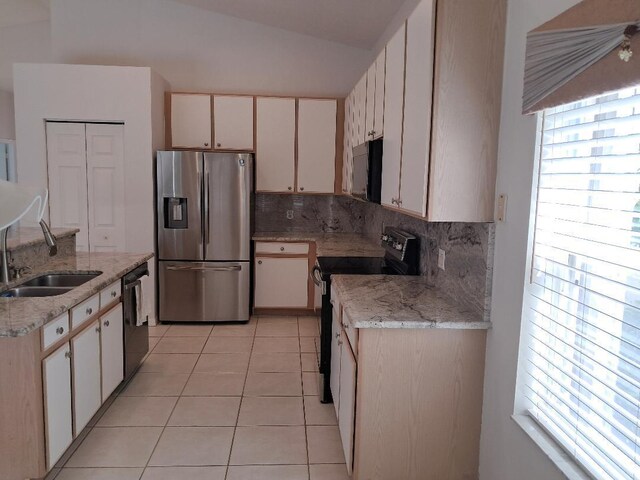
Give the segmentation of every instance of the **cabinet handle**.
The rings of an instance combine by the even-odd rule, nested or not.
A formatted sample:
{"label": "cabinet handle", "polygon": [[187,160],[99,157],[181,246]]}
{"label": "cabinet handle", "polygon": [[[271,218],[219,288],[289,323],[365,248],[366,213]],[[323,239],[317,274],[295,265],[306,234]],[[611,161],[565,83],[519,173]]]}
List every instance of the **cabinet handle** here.
{"label": "cabinet handle", "polygon": [[343,343],[344,342],[340,339],[338,339],[337,343],[338,345],[342,345]]}
{"label": "cabinet handle", "polygon": [[56,329],[56,333],[59,335],[62,335],[64,332],[64,328],[61,326]]}
{"label": "cabinet handle", "polygon": [[259,260],[258,263],[260,266],[262,264],[262,260]]}
{"label": "cabinet handle", "polygon": [[349,328],[349,324],[347,324],[343,322],[342,325],[345,330]]}
{"label": "cabinet handle", "polygon": [[117,292],[116,291],[112,291],[111,293],[111,297],[114,298],[117,296]]}
{"label": "cabinet handle", "polygon": [[221,147],[221,143],[217,143],[216,145],[218,148]]}
{"label": "cabinet handle", "polygon": [[86,313],[87,315],[91,315],[93,313],[93,309],[89,307],[89,308],[86,309]]}
{"label": "cabinet handle", "polygon": [[340,332],[338,332],[335,334],[336,338],[338,338],[339,340],[340,336]]}
{"label": "cabinet handle", "polygon": [[95,332],[98,333],[102,330],[101,329],[98,325],[95,329]]}
{"label": "cabinet handle", "polygon": [[284,247],[280,247],[280,251],[284,251],[286,249]]}
{"label": "cabinet handle", "polygon": [[104,322],[104,326],[106,327],[109,327],[110,323],[109,320],[107,320]]}
{"label": "cabinet handle", "polygon": [[300,191],[304,191],[304,187],[300,187]]}
{"label": "cabinet handle", "polygon": [[204,146],[207,147],[209,146],[209,143],[204,143]]}
{"label": "cabinet handle", "polygon": [[289,185],[288,190],[291,191],[292,189],[291,185],[290,187]]}
{"label": "cabinet handle", "polygon": [[72,351],[66,351],[65,354],[65,358],[70,359],[72,355],[71,352]]}

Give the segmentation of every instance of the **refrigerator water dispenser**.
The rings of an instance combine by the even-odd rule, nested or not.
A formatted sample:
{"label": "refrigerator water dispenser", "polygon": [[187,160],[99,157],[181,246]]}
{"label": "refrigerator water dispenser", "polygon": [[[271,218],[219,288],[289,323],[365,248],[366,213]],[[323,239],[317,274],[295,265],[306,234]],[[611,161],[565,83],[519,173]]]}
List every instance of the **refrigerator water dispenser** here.
{"label": "refrigerator water dispenser", "polygon": [[165,223],[164,227],[170,229],[188,229],[187,198],[173,197],[165,197],[164,201]]}

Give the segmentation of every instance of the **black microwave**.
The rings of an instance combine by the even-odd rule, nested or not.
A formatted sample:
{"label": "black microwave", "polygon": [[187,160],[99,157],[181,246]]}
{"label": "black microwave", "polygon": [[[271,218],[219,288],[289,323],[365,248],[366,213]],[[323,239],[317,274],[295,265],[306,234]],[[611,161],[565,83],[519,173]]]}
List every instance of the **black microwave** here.
{"label": "black microwave", "polygon": [[352,190],[352,196],[369,202],[381,204],[382,170],[383,139],[368,141],[353,148]]}

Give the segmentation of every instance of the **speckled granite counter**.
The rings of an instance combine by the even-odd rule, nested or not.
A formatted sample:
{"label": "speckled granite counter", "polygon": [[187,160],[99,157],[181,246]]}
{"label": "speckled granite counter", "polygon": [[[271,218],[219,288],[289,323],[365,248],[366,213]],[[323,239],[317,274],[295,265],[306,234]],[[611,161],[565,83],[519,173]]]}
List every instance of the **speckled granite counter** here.
{"label": "speckled granite counter", "polygon": [[481,316],[465,308],[443,292],[428,285],[424,276],[354,275],[332,275],[332,285],[338,293],[345,312],[355,328],[410,328],[473,329],[487,329],[491,327],[491,323],[483,320]]}
{"label": "speckled granite counter", "polygon": [[[41,228],[37,227],[21,227],[17,229],[11,227],[7,240],[7,244],[8,250],[12,250],[34,245],[40,243],[44,243],[44,238]],[[61,239],[75,234],[79,232],[79,229],[57,228],[52,228],[51,231],[56,238]]]}
{"label": "speckled granite counter", "polygon": [[46,273],[83,272],[100,271],[102,274],[62,295],[37,298],[0,298],[0,337],[13,337],[25,335],[45,324],[67,310],[106,287],[131,270],[152,258],[154,254],[102,253],[78,253],[77,255],[59,258],[53,257],[46,267],[11,283],[14,285]]}
{"label": "speckled granite counter", "polygon": [[254,234],[253,240],[260,241],[284,241],[288,242],[301,241],[312,241],[316,243],[316,256],[339,257],[380,257],[384,256],[384,249],[380,246],[364,236],[359,234],[347,233],[295,233],[273,232],[263,232]]}

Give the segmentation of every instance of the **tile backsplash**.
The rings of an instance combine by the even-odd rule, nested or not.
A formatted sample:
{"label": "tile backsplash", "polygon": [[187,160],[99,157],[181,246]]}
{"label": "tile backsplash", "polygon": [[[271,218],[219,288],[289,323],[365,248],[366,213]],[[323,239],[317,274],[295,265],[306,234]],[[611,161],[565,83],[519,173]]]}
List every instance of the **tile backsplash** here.
{"label": "tile backsplash", "polygon": [[[490,223],[432,223],[387,209],[375,204],[363,202],[346,196],[322,195],[304,195],[256,194],[255,205],[255,232],[290,232],[361,233],[377,243],[384,226],[393,226],[407,231],[419,237],[421,244],[421,274],[427,277],[431,284],[448,292],[466,306],[484,315],[488,319],[491,294],[494,236],[494,225]],[[437,269],[438,248],[446,251],[445,271]],[[292,219],[287,219],[287,211],[293,212]]]}

